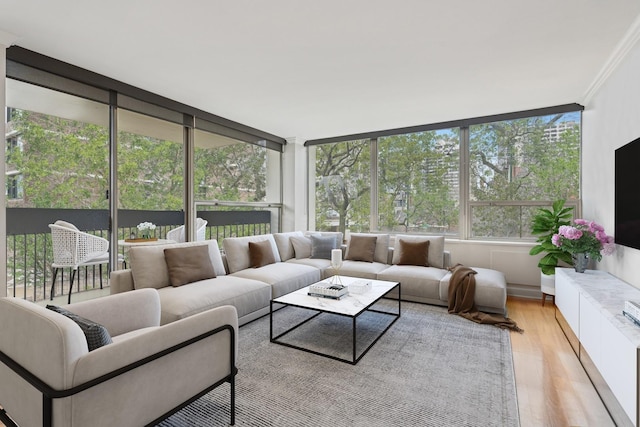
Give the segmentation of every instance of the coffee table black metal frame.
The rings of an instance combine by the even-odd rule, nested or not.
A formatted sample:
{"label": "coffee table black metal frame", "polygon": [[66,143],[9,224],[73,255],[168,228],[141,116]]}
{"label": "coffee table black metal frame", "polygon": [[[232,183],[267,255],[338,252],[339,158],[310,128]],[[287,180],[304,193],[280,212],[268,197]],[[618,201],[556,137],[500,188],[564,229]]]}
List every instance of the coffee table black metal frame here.
{"label": "coffee table black metal frame", "polygon": [[[309,307],[302,304],[295,304],[279,302],[272,299],[270,302],[270,342],[289,347],[354,365],[358,363],[362,358],[401,316],[401,288],[400,283],[396,283],[389,291],[383,294],[354,315],[352,315],[314,308]],[[340,316],[352,318],[352,359],[347,359],[281,341],[280,339],[294,330],[324,313]],[[356,347],[357,341],[357,318],[366,311],[392,316],[394,318],[367,347],[358,356]],[[301,308],[317,312],[317,313],[274,337],[273,332],[273,322],[274,304],[284,306],[289,306]],[[394,313],[370,308],[395,289],[398,289],[398,312]],[[311,296],[308,298],[316,298]]]}

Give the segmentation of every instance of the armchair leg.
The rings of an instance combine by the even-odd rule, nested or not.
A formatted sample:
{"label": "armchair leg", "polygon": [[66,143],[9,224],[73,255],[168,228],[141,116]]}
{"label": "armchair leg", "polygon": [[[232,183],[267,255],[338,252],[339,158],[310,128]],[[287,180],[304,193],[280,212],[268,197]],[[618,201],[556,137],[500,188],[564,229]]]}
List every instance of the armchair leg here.
{"label": "armchair leg", "polygon": [[230,400],[230,425],[235,425],[235,375],[232,374],[230,384],[230,392],[231,396]]}
{"label": "armchair leg", "polygon": [[[71,302],[71,297],[73,286],[74,280],[76,273],[77,270],[73,269],[72,272],[70,286],[68,298],[68,304],[72,303]],[[78,286],[80,286],[80,279],[78,282]],[[77,290],[80,291],[80,290],[81,289]]]}
{"label": "armchair leg", "polygon": [[55,285],[58,269],[59,268],[53,268],[53,276],[50,295],[50,300],[53,300],[55,292]]}
{"label": "armchair leg", "polygon": [[102,264],[100,264],[99,267],[100,284],[100,289],[103,289],[103,280],[102,275],[103,271],[102,268]]}

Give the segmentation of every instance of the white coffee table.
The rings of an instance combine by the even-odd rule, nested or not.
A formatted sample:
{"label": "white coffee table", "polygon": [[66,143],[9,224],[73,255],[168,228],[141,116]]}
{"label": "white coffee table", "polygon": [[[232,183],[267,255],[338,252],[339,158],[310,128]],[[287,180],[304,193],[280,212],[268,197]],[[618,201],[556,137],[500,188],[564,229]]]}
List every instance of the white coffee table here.
{"label": "white coffee table", "polygon": [[[270,338],[271,342],[330,358],[355,365],[371,348],[379,339],[401,316],[401,291],[400,282],[380,281],[371,279],[372,289],[362,294],[351,293],[338,300],[328,298],[308,296],[309,286],[271,300],[270,305]],[[352,318],[352,359],[347,359],[295,345],[281,340],[284,336],[323,313],[327,313]],[[366,311],[390,317],[393,319],[364,350],[357,354],[356,348],[357,336],[357,318]],[[273,333],[274,304],[302,308],[318,312],[316,314],[295,325],[275,337]],[[387,294],[394,289],[398,291],[397,304],[398,302],[397,313],[374,309],[370,308]],[[342,284],[346,286],[355,281],[364,279],[341,276]]]}

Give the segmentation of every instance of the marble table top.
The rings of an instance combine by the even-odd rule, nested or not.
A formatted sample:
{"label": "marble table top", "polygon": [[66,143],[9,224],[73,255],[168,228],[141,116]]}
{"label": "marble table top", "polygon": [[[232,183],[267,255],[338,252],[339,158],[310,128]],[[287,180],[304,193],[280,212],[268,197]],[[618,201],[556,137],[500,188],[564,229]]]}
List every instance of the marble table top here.
{"label": "marble table top", "polygon": [[[347,286],[351,283],[361,280],[369,280],[372,284],[372,289],[362,294],[351,293],[338,300],[328,298],[311,296],[308,296],[309,286],[300,289],[272,300],[276,302],[312,309],[355,317],[380,298],[396,286],[399,282],[393,282],[369,279],[365,279],[343,276],[339,276],[343,285]],[[331,278],[321,281],[328,282]]]}

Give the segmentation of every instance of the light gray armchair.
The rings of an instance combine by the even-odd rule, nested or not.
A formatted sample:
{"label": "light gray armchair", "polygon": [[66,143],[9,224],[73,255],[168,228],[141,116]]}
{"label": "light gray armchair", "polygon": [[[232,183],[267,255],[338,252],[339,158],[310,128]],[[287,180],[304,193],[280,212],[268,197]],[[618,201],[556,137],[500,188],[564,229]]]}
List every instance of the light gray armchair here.
{"label": "light gray armchair", "polygon": [[0,298],[0,420],[8,425],[33,426],[138,426],[155,424],[196,398],[226,382],[231,384],[231,425],[235,420],[235,384],[237,344],[237,312],[233,306],[218,307],[160,327],[160,301],[156,289],[142,289],[69,305],[62,308],[106,327],[113,342],[89,352],[86,338],[81,328],[70,318],[31,302],[16,298]]}

